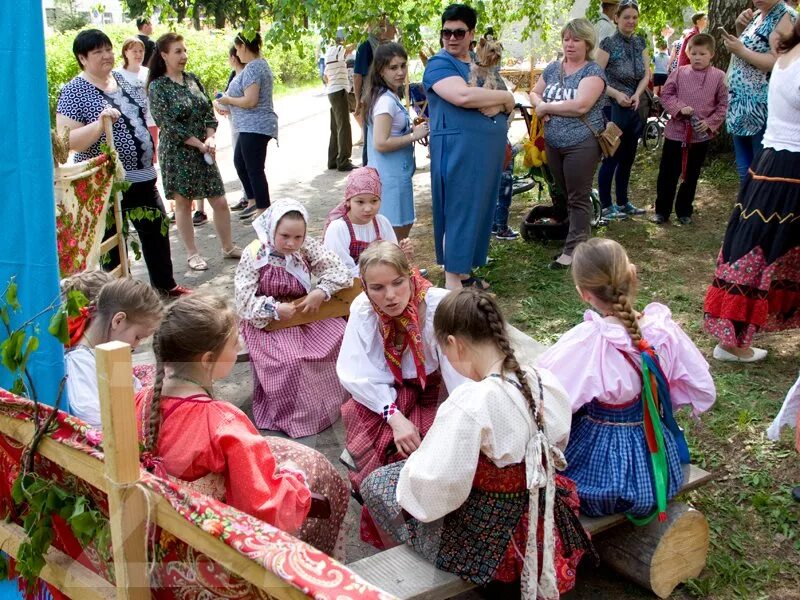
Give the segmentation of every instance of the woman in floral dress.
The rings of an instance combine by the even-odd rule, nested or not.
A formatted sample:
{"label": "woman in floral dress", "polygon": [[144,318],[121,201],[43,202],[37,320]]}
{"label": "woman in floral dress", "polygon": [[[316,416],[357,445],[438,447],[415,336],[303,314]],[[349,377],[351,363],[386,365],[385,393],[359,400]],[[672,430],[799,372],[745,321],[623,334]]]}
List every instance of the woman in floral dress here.
{"label": "woman in floral dress", "polygon": [[229,209],[224,194],[224,185],[215,162],[215,135],[217,124],[212,105],[195,74],[185,72],[187,53],[182,36],[168,32],[157,40],[157,50],[151,61],[147,87],[149,95],[151,112],[161,130],[159,153],[166,197],[175,200],[176,225],[187,250],[189,267],[195,270],[205,270],[209,267],[196,248],[190,206],[194,199],[208,198],[214,212],[214,224],[220,239],[224,258],[239,258],[242,250],[232,243]]}

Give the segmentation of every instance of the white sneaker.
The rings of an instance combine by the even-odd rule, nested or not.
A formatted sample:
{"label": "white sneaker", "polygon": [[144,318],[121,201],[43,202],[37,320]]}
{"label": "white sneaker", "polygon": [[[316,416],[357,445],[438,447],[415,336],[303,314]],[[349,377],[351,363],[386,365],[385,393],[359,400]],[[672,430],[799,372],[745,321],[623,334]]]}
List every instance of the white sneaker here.
{"label": "white sneaker", "polygon": [[748,357],[740,357],[723,349],[719,344],[714,348],[713,355],[714,359],[725,362],[753,363],[763,360],[768,354],[767,350],[754,347],[750,347],[753,353]]}

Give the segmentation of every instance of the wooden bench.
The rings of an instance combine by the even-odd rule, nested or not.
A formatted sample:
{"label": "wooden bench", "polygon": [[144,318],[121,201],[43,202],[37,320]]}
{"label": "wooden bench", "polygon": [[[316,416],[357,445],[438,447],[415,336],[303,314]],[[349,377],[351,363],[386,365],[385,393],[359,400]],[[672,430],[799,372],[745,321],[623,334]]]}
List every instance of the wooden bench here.
{"label": "wooden bench", "polygon": [[[672,502],[668,508],[668,520],[663,523],[655,521],[644,527],[634,527],[623,514],[594,518],[582,516],[581,523],[590,532],[601,559],[614,569],[662,598],[668,597],[676,586],[690,578],[697,577],[705,566],[709,542],[709,530],[707,521],[701,513],[681,502]],[[454,597],[475,587],[473,583],[438,569],[412,550],[410,546],[401,545],[349,564],[350,569],[374,585],[403,600],[436,600]],[[693,465],[684,465],[684,482],[681,493],[700,487],[712,479],[713,475]],[[345,452],[340,459],[346,465],[353,460]]]}

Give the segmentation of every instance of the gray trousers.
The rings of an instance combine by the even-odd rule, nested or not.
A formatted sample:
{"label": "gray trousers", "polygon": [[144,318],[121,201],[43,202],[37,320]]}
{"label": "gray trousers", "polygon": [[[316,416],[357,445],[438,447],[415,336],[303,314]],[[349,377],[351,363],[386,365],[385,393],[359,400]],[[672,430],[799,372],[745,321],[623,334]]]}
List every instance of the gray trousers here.
{"label": "gray trousers", "polygon": [[569,229],[563,250],[564,254],[571,256],[576,246],[590,237],[591,231],[592,208],[590,196],[592,183],[601,155],[599,144],[593,136],[578,144],[562,148],[555,148],[546,144],[547,161],[556,183],[566,195],[568,207]]}

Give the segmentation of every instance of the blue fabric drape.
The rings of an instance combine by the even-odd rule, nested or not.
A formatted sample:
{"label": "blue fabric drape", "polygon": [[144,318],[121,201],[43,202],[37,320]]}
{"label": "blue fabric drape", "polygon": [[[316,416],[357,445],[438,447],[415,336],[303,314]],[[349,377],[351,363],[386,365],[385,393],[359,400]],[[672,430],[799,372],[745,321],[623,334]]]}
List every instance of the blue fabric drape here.
{"label": "blue fabric drape", "polygon": [[[58,295],[58,262],[56,248],[52,153],[51,148],[42,5],[38,2],[17,2],[11,10],[0,11],[0,28],[4,33],[0,38],[0,88],[6,91],[0,134],[4,146],[0,163],[0,187],[4,195],[0,209],[0,291],[4,290],[11,276],[15,276],[19,287],[22,310],[14,321],[19,323],[47,306]],[[64,371],[63,348],[58,341],[47,333],[49,314],[40,320],[40,346],[29,363],[40,400],[53,405],[58,385]],[[0,598],[18,598],[16,582],[0,582]],[[0,386],[7,387],[12,383],[8,372],[0,365]]]}

